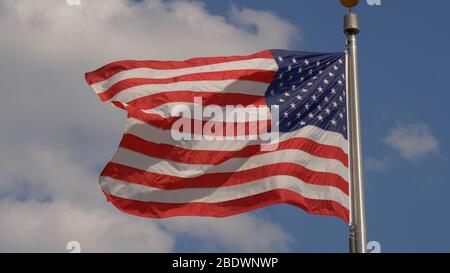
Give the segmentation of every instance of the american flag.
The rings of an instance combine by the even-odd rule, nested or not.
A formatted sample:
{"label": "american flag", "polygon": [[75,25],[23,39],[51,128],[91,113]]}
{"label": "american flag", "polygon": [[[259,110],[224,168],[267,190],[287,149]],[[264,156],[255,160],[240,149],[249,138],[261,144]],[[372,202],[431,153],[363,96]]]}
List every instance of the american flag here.
{"label": "american flag", "polygon": [[[265,50],[252,55],[196,58],[183,61],[120,61],[109,64],[86,74],[86,80],[102,101],[110,103],[127,111],[128,117],[124,134],[117,151],[101,173],[99,183],[102,190],[110,202],[122,211],[139,216],[158,218],[177,216],[203,216],[224,217],[279,203],[285,203],[299,207],[312,214],[336,216],[349,222],[349,184],[346,100],[345,81],[345,53],[314,53],[280,50]],[[243,105],[238,111],[248,111],[254,107],[268,109],[267,114],[248,120],[230,120],[228,116],[184,116],[174,115],[174,108],[181,106],[193,111],[199,104],[206,109],[223,109],[230,106]],[[263,140],[249,137],[254,124],[263,121],[268,121],[267,131],[258,129],[256,133],[261,135],[278,130],[279,136],[274,149],[265,150]],[[189,130],[187,138],[174,139],[174,125],[181,121],[188,123],[178,129]],[[214,134],[227,137],[206,138],[207,133],[201,129],[210,124],[214,129]],[[229,128],[236,128],[240,122],[244,122],[246,130],[242,136]]]}

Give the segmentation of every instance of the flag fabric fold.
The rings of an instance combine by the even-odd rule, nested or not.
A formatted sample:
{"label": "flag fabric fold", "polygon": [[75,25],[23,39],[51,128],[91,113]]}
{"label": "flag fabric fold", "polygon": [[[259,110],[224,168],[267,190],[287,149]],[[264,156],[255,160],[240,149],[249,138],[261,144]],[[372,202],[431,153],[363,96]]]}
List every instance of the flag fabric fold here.
{"label": "flag fabric fold", "polygon": [[280,50],[266,50],[251,55],[241,56],[196,58],[183,61],[120,61],[109,64],[86,74],[86,80],[101,100],[125,110],[128,116],[125,131],[117,151],[101,173],[99,183],[108,200],[122,211],[139,216],[157,218],[177,216],[201,216],[224,217],[279,203],[292,204],[312,214],[336,216],[349,222],[349,174],[345,77],[345,53],[314,53]]}

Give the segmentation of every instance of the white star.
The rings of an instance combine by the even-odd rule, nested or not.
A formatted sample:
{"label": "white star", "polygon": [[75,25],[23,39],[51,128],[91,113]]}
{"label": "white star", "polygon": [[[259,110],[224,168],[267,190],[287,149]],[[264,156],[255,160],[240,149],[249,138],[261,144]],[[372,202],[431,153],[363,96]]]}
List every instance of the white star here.
{"label": "white star", "polygon": [[296,88],[296,86],[294,85],[292,85],[291,90],[295,90]]}
{"label": "white star", "polygon": [[341,96],[339,96],[339,101],[342,102],[343,102],[343,97]]}
{"label": "white star", "polygon": [[336,125],[337,123],[337,121],[333,119],[331,121],[332,125]]}
{"label": "white star", "polygon": [[286,93],[285,91],[284,96],[289,97],[290,95],[287,91]]}
{"label": "white star", "polygon": [[292,103],[290,104],[291,108],[295,109],[296,107],[294,103]]}
{"label": "white star", "polygon": [[303,88],[302,91],[303,93],[307,93],[309,91],[307,89]]}
{"label": "white star", "polygon": [[300,123],[301,126],[303,126],[307,124],[302,120]]}
{"label": "white star", "polygon": [[292,66],[290,65],[288,65],[288,69],[286,70],[291,71],[292,70]]}
{"label": "white star", "polygon": [[336,89],[334,88],[332,88],[331,91],[333,94],[336,94]]}
{"label": "white star", "polygon": [[327,97],[326,97],[323,99],[327,102],[329,102],[329,98]]}
{"label": "white star", "polygon": [[309,65],[309,62],[306,58],[304,62],[306,65]]}
{"label": "white star", "polygon": [[305,106],[305,107],[308,111],[310,107],[308,103],[306,103]]}
{"label": "white star", "polygon": [[317,67],[319,67],[321,63],[322,62],[318,61],[316,63]]}
{"label": "white star", "polygon": [[308,115],[310,119],[314,118],[314,115],[311,113],[308,114]]}
{"label": "white star", "polygon": [[283,60],[284,59],[280,56],[279,55],[278,59],[281,63]]}
{"label": "white star", "polygon": [[329,81],[326,79],[323,80],[324,84],[329,84]]}
{"label": "white star", "polygon": [[322,109],[323,108],[319,105],[318,104],[317,108],[320,112]]}
{"label": "white star", "polygon": [[320,69],[319,74],[322,74],[324,72],[321,70]]}
{"label": "white star", "polygon": [[335,102],[333,102],[333,107],[337,108],[338,104]]}
{"label": "white star", "polygon": [[339,113],[339,116],[342,120],[343,118],[344,117],[342,113]]}
{"label": "white star", "polygon": [[323,93],[323,88],[321,87],[319,87],[318,90],[320,93]]}
{"label": "white star", "polygon": [[296,114],[297,118],[300,118],[301,117],[301,113],[299,112]]}
{"label": "white star", "polygon": [[278,78],[281,79],[282,79],[283,75],[283,73],[280,73]]}
{"label": "white star", "polygon": [[317,98],[314,94],[312,97],[313,102],[314,101],[318,100],[317,99]]}
{"label": "white star", "polygon": [[298,95],[296,97],[298,100],[302,100],[302,96]]}
{"label": "white star", "polygon": [[331,72],[330,72],[327,74],[331,77],[334,77],[334,74]]}
{"label": "white star", "polygon": [[287,118],[289,115],[290,114],[286,111],[285,113],[284,111],[284,116]]}
{"label": "white star", "polygon": [[338,70],[338,68],[335,64],[333,67],[334,70]]}
{"label": "white star", "polygon": [[343,63],[342,59],[340,59],[338,60],[339,64],[343,64]]}
{"label": "white star", "polygon": [[289,127],[291,126],[291,122],[290,120],[287,124],[288,128]]}
{"label": "white star", "polygon": [[279,101],[280,102],[282,103],[286,101],[280,98]]}
{"label": "white star", "polygon": [[318,78],[319,77],[315,76],[311,79],[315,80],[318,79]]}
{"label": "white star", "polygon": [[293,57],[292,60],[293,63],[296,64],[297,64],[297,61],[295,57]]}
{"label": "white star", "polygon": [[302,69],[301,66],[298,70],[298,73],[302,73]]}
{"label": "white star", "polygon": [[325,110],[327,114],[331,114],[329,113],[331,112],[329,108],[326,108]]}
{"label": "white star", "polygon": [[309,71],[309,75],[312,75],[313,74],[313,70],[312,69]]}
{"label": "white star", "polygon": [[323,117],[320,115],[319,114],[318,119],[321,121],[323,121]]}
{"label": "white star", "polygon": [[301,77],[300,80],[301,82],[304,81],[304,77]]}
{"label": "white star", "polygon": [[310,82],[306,84],[309,86],[313,86],[313,84],[314,83]]}
{"label": "white star", "polygon": [[344,83],[340,80],[338,80],[338,84],[341,85]]}

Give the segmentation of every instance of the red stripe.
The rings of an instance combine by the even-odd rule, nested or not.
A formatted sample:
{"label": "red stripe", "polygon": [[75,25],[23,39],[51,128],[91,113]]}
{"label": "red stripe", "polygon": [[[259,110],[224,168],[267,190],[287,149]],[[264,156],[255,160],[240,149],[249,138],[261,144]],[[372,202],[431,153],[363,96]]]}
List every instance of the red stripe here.
{"label": "red stripe", "polygon": [[275,204],[285,203],[299,207],[311,214],[320,215],[336,216],[348,223],[349,221],[349,211],[337,202],[329,200],[321,200],[309,199],[289,190],[283,189],[278,189],[259,194],[224,202],[214,203],[197,202],[177,204],[169,203],[145,202],[125,199],[104,193],[108,201],[109,201],[120,210],[133,215],[150,218],[163,218],[179,216],[196,216],[225,217],[246,212]]}
{"label": "red stripe", "polygon": [[281,175],[286,175],[298,178],[306,183],[317,185],[336,187],[346,194],[349,195],[349,184],[342,178],[338,175],[330,173],[312,171],[300,165],[292,163],[280,163],[270,164],[250,169],[227,173],[208,173],[197,177],[187,178],[173,176],[165,174],[161,174],[150,172],[111,162],[106,165],[100,176],[109,177],[123,181],[167,190],[189,188],[207,188],[231,186],[250,182],[267,177]]}
{"label": "red stripe", "polygon": [[125,134],[119,146],[142,154],[167,160],[190,164],[198,164],[217,165],[233,158],[242,158],[255,156],[282,150],[286,150],[290,149],[301,150],[317,157],[339,160],[344,166],[348,167],[348,155],[339,147],[328,145],[318,143],[310,139],[300,137],[287,140],[280,142],[274,151],[262,151],[260,145],[249,145],[238,151],[230,151],[192,150],[166,144],[160,144],[145,140],[130,134]]}
{"label": "red stripe", "polygon": [[[241,122],[224,122],[218,121],[198,120],[181,117],[163,117],[157,114],[145,113],[137,109],[128,109],[128,118],[134,118],[164,130],[170,130],[175,128],[174,123],[180,119],[185,121],[181,121],[179,122],[191,123],[190,128],[184,128],[179,132],[198,134],[220,136],[238,136],[247,135],[253,132],[258,132],[262,134],[267,133],[271,127],[271,120],[264,121],[264,120],[259,121]],[[205,126],[207,123],[214,129],[211,135],[205,131]],[[223,128],[222,133],[215,131],[215,128]],[[265,121],[267,125],[264,124]]]}
{"label": "red stripe", "polygon": [[248,105],[261,106],[266,106],[265,96],[259,96],[243,94],[238,94],[210,92],[177,91],[172,92],[158,93],[136,99],[127,103],[130,107],[146,110],[144,109],[150,109],[166,103],[178,102],[193,103],[195,98],[202,97],[202,106],[215,105],[220,106],[235,105],[250,106]]}
{"label": "red stripe", "polygon": [[274,71],[260,70],[242,70],[220,71],[198,73],[183,75],[175,77],[159,79],[145,78],[131,78],[120,81],[116,83],[107,90],[99,94],[98,95],[103,102],[109,100],[119,93],[129,88],[130,88],[142,85],[159,84],[168,84],[178,82],[203,81],[239,80],[255,81],[258,82],[269,83],[273,80],[275,73]]}
{"label": "red stripe", "polygon": [[268,49],[257,53],[245,56],[212,57],[207,57],[195,58],[183,61],[161,61],[155,60],[145,61],[131,60],[119,61],[108,64],[94,71],[86,73],[85,76],[86,81],[89,85],[106,80],[116,74],[123,71],[138,68],[149,68],[165,70],[177,69],[201,66],[221,63],[254,59],[257,58],[265,58],[272,59],[272,53]]}

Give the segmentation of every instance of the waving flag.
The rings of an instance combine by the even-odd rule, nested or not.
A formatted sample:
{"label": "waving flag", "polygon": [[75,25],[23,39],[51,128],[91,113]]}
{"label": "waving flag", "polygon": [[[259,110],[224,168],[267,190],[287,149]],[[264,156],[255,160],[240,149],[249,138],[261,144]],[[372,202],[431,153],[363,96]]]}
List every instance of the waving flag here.
{"label": "waving flag", "polygon": [[[278,203],[295,205],[312,214],[337,216],[349,222],[349,190],[347,124],[345,78],[345,53],[310,53],[280,50],[267,50],[252,55],[241,56],[196,58],[184,61],[120,61],[109,64],[86,74],[86,80],[102,101],[110,103],[127,111],[128,119],[124,135],[116,153],[101,173],[99,183],[108,200],[122,211],[139,216],[160,218],[187,215],[222,217],[236,214]],[[239,106],[237,112],[248,114],[244,120],[232,119],[227,115],[211,115],[232,106]],[[269,144],[273,149],[264,149],[263,136],[275,132],[279,132],[276,141]],[[180,115],[177,109],[192,110],[194,115]],[[194,113],[200,105],[203,114]],[[268,126],[260,126],[264,120]]]}

